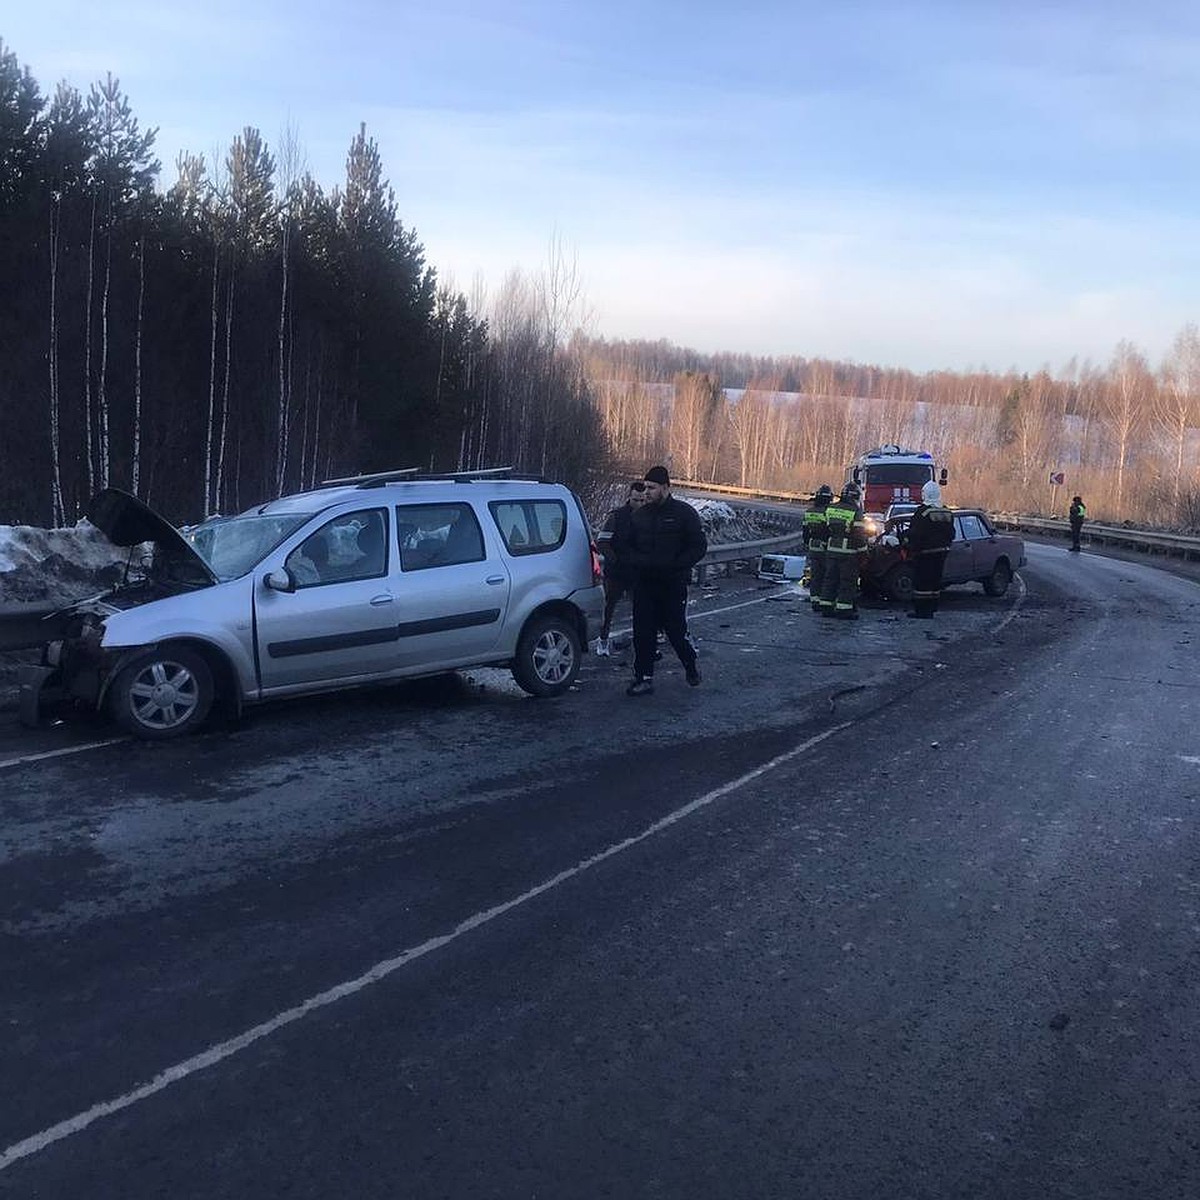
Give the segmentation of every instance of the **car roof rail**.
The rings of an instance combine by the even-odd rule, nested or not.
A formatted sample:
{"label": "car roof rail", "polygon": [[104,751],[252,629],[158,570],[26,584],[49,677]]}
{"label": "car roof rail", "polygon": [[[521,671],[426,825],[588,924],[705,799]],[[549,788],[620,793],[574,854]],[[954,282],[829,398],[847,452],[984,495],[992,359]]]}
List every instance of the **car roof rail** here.
{"label": "car roof rail", "polygon": [[407,483],[428,481],[469,483],[477,481],[532,482],[553,482],[531,474],[513,475],[515,468],[511,466],[496,467],[439,473],[435,472],[423,472],[417,467],[323,480],[319,487],[352,486],[365,489],[382,487],[391,482]]}
{"label": "car roof rail", "polygon": [[447,480],[467,482],[478,479],[483,480],[501,478],[511,478],[514,470],[512,466],[498,467],[439,473],[430,473],[422,475],[421,479],[438,480]]}
{"label": "car roof rail", "polygon": [[395,480],[410,478],[419,474],[420,467],[408,467],[388,471],[323,480],[319,486],[326,487],[352,485],[380,484]]}

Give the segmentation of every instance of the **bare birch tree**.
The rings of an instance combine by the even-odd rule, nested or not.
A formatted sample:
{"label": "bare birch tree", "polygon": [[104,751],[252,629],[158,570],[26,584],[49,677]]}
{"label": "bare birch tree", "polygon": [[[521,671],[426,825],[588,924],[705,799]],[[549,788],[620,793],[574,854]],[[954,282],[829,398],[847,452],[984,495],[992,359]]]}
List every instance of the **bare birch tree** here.
{"label": "bare birch tree", "polygon": [[278,328],[277,332],[278,388],[276,421],[277,443],[275,466],[276,494],[283,494],[287,475],[290,429],[292,345],[289,337],[291,244],[294,222],[294,207],[297,201],[297,185],[304,168],[303,154],[296,128],[288,124],[280,135],[279,172],[276,178],[280,249],[281,277]]}
{"label": "bare birch tree", "polygon": [[1200,404],[1200,332],[1195,324],[1187,324],[1177,336],[1162,368],[1162,386],[1154,393],[1153,420],[1166,441],[1171,457],[1171,501],[1173,513],[1179,518],[1185,455],[1189,433],[1196,421]]}
{"label": "bare birch tree", "polygon": [[1116,474],[1114,509],[1117,520],[1125,518],[1125,480],[1127,470],[1135,457],[1136,439],[1147,418],[1153,391],[1153,381],[1143,355],[1132,343],[1123,340],[1117,348],[1110,366],[1108,384],[1102,395],[1105,421],[1111,438],[1111,452]]}

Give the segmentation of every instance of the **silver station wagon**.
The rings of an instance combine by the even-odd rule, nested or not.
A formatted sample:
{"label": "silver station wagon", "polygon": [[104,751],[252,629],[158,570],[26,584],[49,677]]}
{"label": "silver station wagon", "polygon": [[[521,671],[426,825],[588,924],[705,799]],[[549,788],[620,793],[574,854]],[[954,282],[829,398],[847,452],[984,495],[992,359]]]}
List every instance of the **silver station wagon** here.
{"label": "silver station wagon", "polygon": [[566,486],[489,471],[438,476],[399,471],[340,480],[181,532],[131,495],[110,488],[94,498],[88,518],[118,545],[133,548],[125,582],[112,591],[54,614],[41,666],[23,669],[22,719],[33,719],[50,700],[67,698],[108,709],[122,727],[141,737],[163,739],[197,728],[216,703],[232,714],[259,701],[483,665],[509,667],[518,685],[534,696],[553,696],[569,689],[603,610],[601,568],[581,502]]}

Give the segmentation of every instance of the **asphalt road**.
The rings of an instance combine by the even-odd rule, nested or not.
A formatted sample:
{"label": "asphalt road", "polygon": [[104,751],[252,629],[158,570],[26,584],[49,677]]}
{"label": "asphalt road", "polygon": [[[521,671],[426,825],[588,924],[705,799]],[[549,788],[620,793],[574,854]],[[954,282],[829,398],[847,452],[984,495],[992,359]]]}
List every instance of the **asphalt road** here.
{"label": "asphalt road", "polygon": [[1200,622],[1198,585],[1132,564],[1033,545],[1020,587],[999,603],[973,589],[950,592],[932,629],[881,606],[854,625],[818,620],[785,593],[738,578],[699,598],[692,612],[706,683],[695,691],[665,662],[653,698],[625,699],[626,664],[591,660],[577,692],[551,703],[526,700],[498,672],[264,708],[239,727],[160,747],[116,741],[104,726],[0,732],[0,1197],[1193,1197],[1200,1193],[1200,881],[1195,824],[1200,768],[1192,656]]}

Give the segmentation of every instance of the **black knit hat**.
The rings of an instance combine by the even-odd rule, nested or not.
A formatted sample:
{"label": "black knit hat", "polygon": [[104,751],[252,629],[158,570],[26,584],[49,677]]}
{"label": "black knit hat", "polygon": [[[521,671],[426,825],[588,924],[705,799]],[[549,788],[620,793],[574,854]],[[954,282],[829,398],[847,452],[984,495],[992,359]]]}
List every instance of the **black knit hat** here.
{"label": "black knit hat", "polygon": [[670,485],[670,478],[667,469],[661,465],[657,465],[650,468],[645,474],[644,480],[666,487]]}

